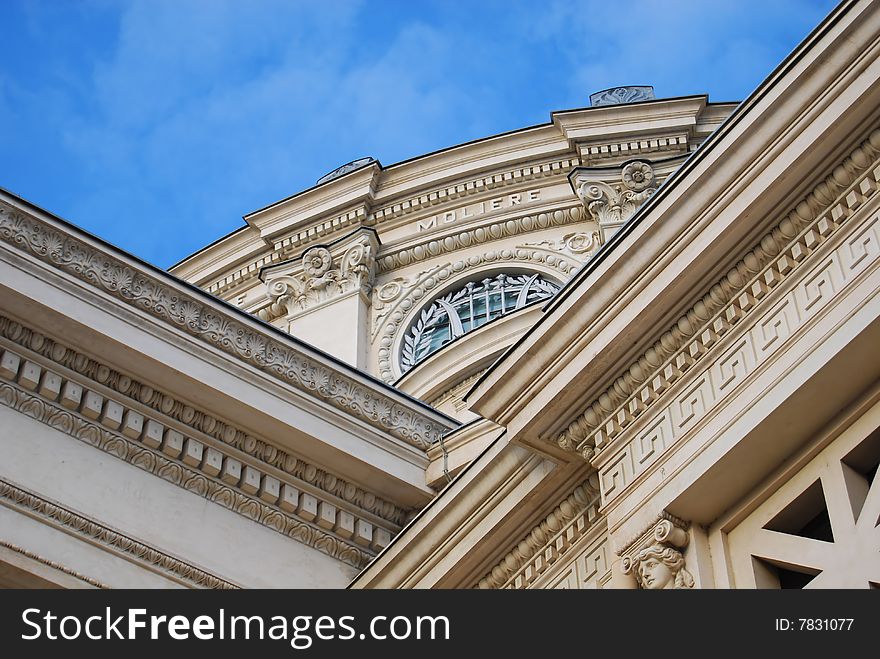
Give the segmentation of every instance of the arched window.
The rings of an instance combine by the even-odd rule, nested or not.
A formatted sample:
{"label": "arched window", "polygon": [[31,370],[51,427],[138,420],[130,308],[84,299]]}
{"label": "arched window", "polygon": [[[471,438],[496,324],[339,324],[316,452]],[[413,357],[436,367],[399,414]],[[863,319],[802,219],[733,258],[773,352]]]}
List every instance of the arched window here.
{"label": "arched window", "polygon": [[532,302],[550,297],[559,290],[559,285],[538,274],[510,274],[502,273],[493,277],[471,282],[437,299],[422,311],[417,319],[404,336],[401,357],[402,372],[406,372],[416,364],[451,341],[479,327],[493,319],[521,308]]}

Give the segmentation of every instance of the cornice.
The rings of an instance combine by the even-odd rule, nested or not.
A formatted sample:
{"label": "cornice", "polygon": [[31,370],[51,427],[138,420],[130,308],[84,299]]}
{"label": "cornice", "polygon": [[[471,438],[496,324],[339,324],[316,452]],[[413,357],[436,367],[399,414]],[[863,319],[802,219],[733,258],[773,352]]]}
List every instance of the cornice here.
{"label": "cornice", "polygon": [[61,564],[34,553],[7,541],[0,539],[0,546],[35,561],[73,577],[87,584],[99,589],[109,589],[109,586],[97,580],[82,574]]}
{"label": "cornice", "polygon": [[245,314],[202,299],[202,294],[184,288],[123,261],[74,235],[72,231],[53,226],[28,214],[6,202],[0,202],[0,239],[9,247],[48,264],[120,301],[154,317],[274,377],[324,401],[380,430],[414,447],[425,449],[453,426],[440,415],[429,415],[401,397],[382,391],[380,386],[369,386],[363,379],[346,373],[344,368],[308,355],[308,350],[293,347],[293,338],[276,338],[276,332],[258,326]]}
{"label": "cornice", "polygon": [[[523,428],[551,409],[563,417],[576,402],[571,397],[548,402],[541,392],[561,389],[588,370],[604,369],[630,358],[631,342],[615,342],[611,322],[629,323],[627,329],[636,333],[636,321],[627,309],[639,308],[665,326],[670,316],[669,305],[683,303],[688,287],[702,289],[710,275],[716,277],[722,263],[739,251],[735,236],[748,244],[779,210],[778,204],[789,205],[809,182],[816,180],[828,160],[835,160],[877,113],[877,6],[863,2],[841,6],[735,111],[711,137],[563,288],[547,306],[543,318],[490,369],[471,394],[472,409],[508,426],[514,441],[524,438]],[[525,387],[504,373],[528,363],[541,375]],[[663,304],[650,306],[660,292],[666,299]],[[550,388],[546,383],[558,377],[563,381]]]}
{"label": "cornice", "polygon": [[[415,221],[409,217],[435,205],[440,212],[449,202],[515,184],[519,184],[533,180],[564,176],[570,168],[579,164],[577,158],[565,158],[503,171],[441,188],[391,204],[371,212],[353,210],[310,225],[282,238],[275,243],[270,253],[266,254],[205,286],[205,290],[215,295],[222,295],[258,277],[262,268],[275,265],[295,256],[311,244],[331,239],[344,230],[361,226],[391,228],[404,222]],[[422,241],[427,243],[436,237]]]}
{"label": "cornice", "polygon": [[875,193],[880,177],[880,130],[875,130],[781,220],[741,257],[734,267],[720,279],[650,347],[636,360],[617,372],[612,385],[604,389],[567,427],[555,440],[563,450],[580,452],[585,460],[591,460],[650,406],[654,405],[681,376],[708,353],[713,353],[720,338],[760,306],[759,302],[775,287],[791,275],[824,242],[845,222],[854,209]]}
{"label": "cornice", "polygon": [[480,589],[524,589],[567,554],[576,541],[588,533],[600,518],[598,510],[600,502],[597,477],[594,471],[589,478],[581,483],[539,523],[534,526],[475,586]]}
{"label": "cornice", "polygon": [[[364,567],[373,552],[391,541],[391,532],[345,510],[351,505],[339,506],[339,499],[324,496],[314,487],[305,488],[301,480],[292,478],[280,469],[257,467],[234,452],[183,434],[158,416],[142,414],[134,405],[102,393],[107,387],[86,382],[85,386],[69,376],[66,369],[51,370],[8,349],[0,357],[0,376],[9,383],[0,382],[0,402],[45,424],[291,538],[356,567]],[[353,486],[341,483],[331,474],[320,474],[314,466],[304,465],[302,475],[316,481],[320,475],[325,486],[343,487],[343,497]],[[265,457],[280,459],[286,470],[296,471],[299,462],[289,456],[279,457],[276,448],[261,443]],[[363,492],[362,502],[389,515],[396,513],[394,507]],[[174,400],[160,393],[158,398],[170,413],[175,406]],[[245,448],[256,451],[258,440],[247,435]],[[89,364],[81,357],[73,358],[74,366],[85,370]],[[192,420],[197,412],[183,405],[180,413]],[[31,335],[28,339],[39,345],[42,335]],[[99,366],[99,376],[106,374],[109,380],[109,369]]]}
{"label": "cornice", "polygon": [[578,157],[567,156],[547,161],[508,169],[434,189],[428,192],[406,198],[373,210],[366,221],[372,225],[386,224],[394,226],[398,224],[394,220],[416,214],[429,207],[433,211],[443,211],[449,202],[458,202],[462,199],[510,186],[553,177],[565,175],[570,168],[580,164]]}
{"label": "cornice", "polygon": [[[75,512],[5,480],[0,480],[0,504],[42,521],[79,539],[99,546],[186,586],[217,589],[239,589],[237,585],[213,575],[190,564],[160,551]],[[100,588],[109,588],[109,586],[74,572],[64,567],[31,554],[30,557],[50,565]],[[6,397],[2,396],[5,404]]]}
{"label": "cornice", "polygon": [[479,576],[466,573],[475,569],[471,563],[481,557],[487,547],[485,537],[490,528],[498,523],[497,515],[505,515],[506,519],[524,512],[526,502],[531,501],[536,489],[556,480],[559,474],[554,464],[520,447],[508,443],[502,434],[452,480],[439,495],[414,518],[376,559],[352,581],[348,588],[468,587]]}
{"label": "cornice", "polygon": [[[409,515],[409,511],[399,507],[333,473],[222,420],[213,415],[139,381],[68,346],[0,314],[0,336],[19,346],[23,355],[40,356],[52,362],[59,379],[54,387],[59,393],[65,376],[76,374],[77,383],[99,392],[104,391],[121,402],[123,410],[145,417],[140,423],[141,431],[149,417],[164,427],[172,425],[209,446],[217,447],[222,452],[235,451],[235,457],[271,474],[281,474],[300,490],[305,491],[331,503],[348,507],[356,514],[374,521],[378,518],[391,525],[392,531],[403,524]],[[14,379],[10,365],[0,364],[0,377]],[[53,394],[54,390],[41,386],[41,391]],[[10,353],[21,360],[19,355]]]}

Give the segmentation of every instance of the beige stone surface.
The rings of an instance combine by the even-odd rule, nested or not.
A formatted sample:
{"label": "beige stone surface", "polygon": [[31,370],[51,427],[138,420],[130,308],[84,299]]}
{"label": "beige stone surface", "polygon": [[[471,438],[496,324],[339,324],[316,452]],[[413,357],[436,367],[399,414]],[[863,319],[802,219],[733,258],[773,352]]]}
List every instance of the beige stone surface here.
{"label": "beige stone surface", "polygon": [[546,124],[472,142],[387,167],[375,162],[245,215],[245,226],[171,268],[200,291],[99,242],[11,193],[0,197],[0,586],[65,587],[641,588],[645,589],[877,587],[880,328],[880,2],[846,1],[741,106],[693,96],[554,112]]}

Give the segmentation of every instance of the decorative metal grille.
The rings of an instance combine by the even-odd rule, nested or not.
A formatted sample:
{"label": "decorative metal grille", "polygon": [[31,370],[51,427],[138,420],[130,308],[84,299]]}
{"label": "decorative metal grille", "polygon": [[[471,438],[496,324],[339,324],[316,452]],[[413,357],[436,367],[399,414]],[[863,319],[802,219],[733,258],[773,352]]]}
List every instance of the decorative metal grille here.
{"label": "decorative metal grille", "polygon": [[479,327],[493,319],[521,308],[532,302],[550,297],[559,290],[559,285],[536,274],[501,274],[494,277],[472,282],[437,299],[422,311],[417,320],[404,336],[401,358],[402,371],[406,372],[419,362],[453,340]]}

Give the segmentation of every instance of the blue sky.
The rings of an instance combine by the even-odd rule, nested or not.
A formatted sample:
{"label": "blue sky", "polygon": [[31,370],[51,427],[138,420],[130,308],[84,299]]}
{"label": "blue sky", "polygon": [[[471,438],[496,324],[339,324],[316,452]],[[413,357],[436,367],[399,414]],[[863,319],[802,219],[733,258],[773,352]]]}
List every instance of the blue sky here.
{"label": "blue sky", "polygon": [[530,1],[425,0],[361,2],[352,1],[238,0],[1,0],[0,23],[5,26],[0,61],[0,185],[152,263],[166,267],[243,224],[240,216],[312,185],[322,174],[352,159],[371,154],[385,165],[480,137],[549,121],[550,111],[587,106],[589,93],[615,85],[652,84],[659,98],[708,92],[711,101],[740,100],[749,94],[837,3],[826,0],[780,0]]}

